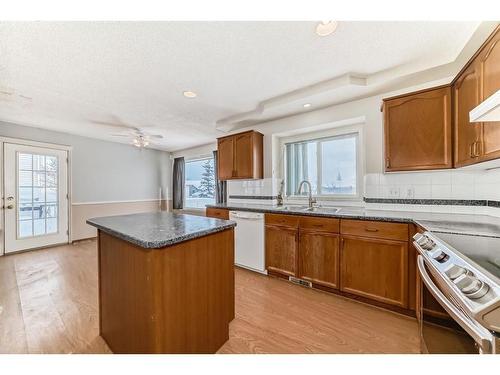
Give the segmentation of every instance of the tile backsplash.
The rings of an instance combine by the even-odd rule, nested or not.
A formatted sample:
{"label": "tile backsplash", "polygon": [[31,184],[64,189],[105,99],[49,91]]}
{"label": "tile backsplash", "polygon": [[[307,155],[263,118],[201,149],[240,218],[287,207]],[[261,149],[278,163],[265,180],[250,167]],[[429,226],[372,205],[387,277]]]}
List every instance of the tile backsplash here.
{"label": "tile backsplash", "polygon": [[425,172],[403,173],[392,173],[388,174],[378,173],[369,174],[365,175],[365,197],[370,198],[418,199],[445,199],[488,200],[500,200],[500,169],[486,171],[480,170],[471,170],[467,171],[459,170],[452,170]]}
{"label": "tile backsplash", "polygon": [[[500,168],[491,170],[449,170],[422,172],[396,173],[369,173],[364,176],[364,198],[427,200],[463,200],[500,201]],[[279,191],[281,179],[266,178],[261,180],[236,180],[228,181],[228,201],[240,203],[276,204],[276,197]],[[465,213],[488,214],[500,216],[500,208],[469,205],[451,205],[384,203],[369,203],[330,200],[322,204],[358,205],[362,204],[371,209],[381,209],[454,213]],[[250,196],[260,199],[245,199]]]}

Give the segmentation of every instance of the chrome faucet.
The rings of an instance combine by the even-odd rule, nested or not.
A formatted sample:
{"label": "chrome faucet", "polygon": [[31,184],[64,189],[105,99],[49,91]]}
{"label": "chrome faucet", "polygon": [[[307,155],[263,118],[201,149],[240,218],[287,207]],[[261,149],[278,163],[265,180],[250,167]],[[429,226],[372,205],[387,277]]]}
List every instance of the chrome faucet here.
{"label": "chrome faucet", "polygon": [[298,189],[298,194],[301,194],[303,185],[306,184],[308,185],[309,189],[309,208],[312,208],[314,203],[316,203],[316,198],[315,200],[312,196],[312,188],[310,182],[306,180],[304,180],[300,182]]}

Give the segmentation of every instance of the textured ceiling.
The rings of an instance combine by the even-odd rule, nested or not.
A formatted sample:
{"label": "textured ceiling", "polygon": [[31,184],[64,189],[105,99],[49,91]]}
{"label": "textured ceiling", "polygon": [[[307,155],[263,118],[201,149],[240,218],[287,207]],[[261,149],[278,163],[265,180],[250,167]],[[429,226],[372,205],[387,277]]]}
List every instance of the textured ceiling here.
{"label": "textured ceiling", "polygon": [[[121,142],[130,142],[127,138],[110,135],[125,130],[124,126],[135,126],[164,137],[155,147],[173,151],[211,142],[223,132],[216,130],[216,122],[256,109],[261,103],[319,82],[347,75],[367,76],[404,67],[406,73],[417,72],[451,62],[455,59],[478,26],[478,22],[340,22],[336,34],[322,38],[314,33],[315,23],[309,22],[22,22],[18,23],[0,23],[0,120]],[[278,115],[296,112],[302,103],[292,98]],[[343,90],[337,94],[344,100],[357,96],[359,90],[355,87]],[[198,93],[197,99],[185,99],[182,94],[187,89]]]}

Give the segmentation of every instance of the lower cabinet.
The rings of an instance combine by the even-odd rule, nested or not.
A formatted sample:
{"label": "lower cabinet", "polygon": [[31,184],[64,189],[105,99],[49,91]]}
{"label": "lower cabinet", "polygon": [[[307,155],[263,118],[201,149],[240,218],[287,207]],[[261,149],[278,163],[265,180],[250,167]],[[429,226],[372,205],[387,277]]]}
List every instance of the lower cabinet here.
{"label": "lower cabinet", "polygon": [[338,234],[334,234],[323,232],[318,232],[301,229],[299,237],[299,263],[297,276],[305,280],[309,281],[332,288],[338,289],[339,259],[339,246],[340,238]]}
{"label": "lower cabinet", "polygon": [[280,227],[278,226],[266,225],[265,230],[266,267],[268,271],[272,271],[291,276],[295,276],[296,271],[298,248],[298,232],[296,228]]}
{"label": "lower cabinet", "polygon": [[265,236],[266,252],[266,268],[269,273],[286,277],[291,276],[313,283],[313,287],[350,296],[359,296],[366,302],[373,301],[373,303],[396,309],[415,310],[415,302],[409,303],[410,296],[415,301],[415,292],[410,292],[409,287],[415,288],[415,282],[409,283],[409,249],[408,244],[409,228],[408,224],[363,220],[355,220],[299,216],[279,214],[266,214]]}
{"label": "lower cabinet", "polygon": [[404,308],[408,308],[408,242],[371,238],[343,236],[341,246],[340,287],[341,291],[357,295]]}

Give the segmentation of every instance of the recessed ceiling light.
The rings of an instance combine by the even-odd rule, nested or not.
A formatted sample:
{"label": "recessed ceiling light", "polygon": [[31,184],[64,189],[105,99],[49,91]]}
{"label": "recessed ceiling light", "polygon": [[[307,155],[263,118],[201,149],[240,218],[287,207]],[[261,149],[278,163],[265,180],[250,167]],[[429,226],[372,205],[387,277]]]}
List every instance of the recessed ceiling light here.
{"label": "recessed ceiling light", "polygon": [[307,103],[303,104],[304,109],[305,108],[308,108],[312,106],[310,103]]}
{"label": "recessed ceiling light", "polygon": [[316,34],[323,37],[332,34],[337,29],[338,23],[337,21],[321,21],[316,27]]}
{"label": "recessed ceiling light", "polygon": [[197,96],[197,94],[195,92],[191,91],[184,91],[183,94],[186,98],[196,98]]}

